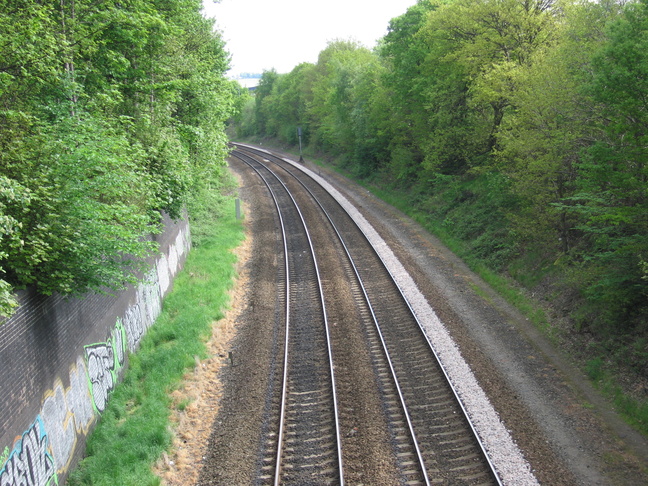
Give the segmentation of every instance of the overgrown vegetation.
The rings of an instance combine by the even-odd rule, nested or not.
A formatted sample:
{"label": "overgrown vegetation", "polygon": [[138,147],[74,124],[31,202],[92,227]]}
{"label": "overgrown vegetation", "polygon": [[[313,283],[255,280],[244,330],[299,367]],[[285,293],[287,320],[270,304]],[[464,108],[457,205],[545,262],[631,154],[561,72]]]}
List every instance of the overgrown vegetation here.
{"label": "overgrown vegetation", "polygon": [[[231,250],[240,244],[244,236],[242,224],[236,219],[233,198],[220,196],[218,203],[193,223],[192,236],[194,247],[188,256],[184,269],[175,279],[173,291],[165,299],[161,315],[142,340],[140,349],[129,357],[129,365],[122,383],[117,385],[97,426],[89,438],[85,457],[67,481],[71,485],[160,485],[160,479],[153,474],[151,466],[171,444],[169,421],[171,403],[170,394],[177,387],[185,372],[195,366],[195,356],[206,358],[205,342],[210,337],[212,323],[221,318],[228,303],[228,292],[235,276],[235,257]],[[213,188],[215,194],[220,194],[219,188]]]}
{"label": "overgrown vegetation", "polygon": [[39,292],[68,294],[119,289],[134,279],[140,258],[156,250],[147,236],[156,231],[162,210],[175,218],[221,176],[226,148],[224,124],[234,110],[235,85],[223,77],[229,63],[222,39],[213,32],[213,22],[202,17],[200,0],[136,0],[95,2],[88,0],[0,0],[0,316],[9,316],[16,305],[13,290],[33,285]]}
{"label": "overgrown vegetation", "polygon": [[645,401],[648,379],[648,109],[644,98],[648,88],[648,0],[590,2],[578,0],[420,0],[403,15],[391,21],[388,33],[373,52],[351,41],[336,40],[320,53],[317,64],[304,63],[285,75],[267,71],[238,124],[238,136],[270,137],[294,145],[299,126],[308,150],[326,152],[339,159],[345,169],[379,187],[406,194],[410,211],[421,221],[461,243],[472,262],[515,281],[551,310],[563,334],[579,342],[583,360],[601,359],[602,367],[623,368],[635,398]]}

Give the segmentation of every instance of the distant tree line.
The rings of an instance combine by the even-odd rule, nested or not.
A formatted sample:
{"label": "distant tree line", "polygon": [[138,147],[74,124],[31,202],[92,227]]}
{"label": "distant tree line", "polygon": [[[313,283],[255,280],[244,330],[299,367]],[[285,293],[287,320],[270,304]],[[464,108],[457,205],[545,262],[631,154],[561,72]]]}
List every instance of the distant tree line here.
{"label": "distant tree line", "polygon": [[0,315],[8,316],[15,306],[14,289],[33,285],[41,293],[71,294],[120,288],[133,281],[138,259],[155,249],[147,236],[156,231],[162,210],[176,219],[192,198],[220,180],[226,148],[224,125],[232,109],[236,85],[223,77],[230,61],[220,37],[213,32],[213,22],[201,16],[201,0],[0,0]]}
{"label": "distant tree line", "polygon": [[522,0],[421,0],[390,23],[388,33],[373,52],[351,41],[333,41],[320,54],[316,64],[303,63],[287,74],[265,71],[253,98],[240,115],[239,134],[273,137],[296,144],[298,126],[302,127],[303,140],[309,147],[338,155],[356,175],[407,190],[418,211],[470,245],[473,255],[555,303],[579,331],[622,342],[621,348],[646,363],[648,356],[648,1]]}

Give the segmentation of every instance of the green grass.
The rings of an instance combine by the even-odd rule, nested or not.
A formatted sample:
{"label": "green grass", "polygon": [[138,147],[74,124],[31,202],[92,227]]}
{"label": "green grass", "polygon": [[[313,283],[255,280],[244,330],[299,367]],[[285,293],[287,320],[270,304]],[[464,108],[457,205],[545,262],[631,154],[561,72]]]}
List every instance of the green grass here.
{"label": "green grass", "polygon": [[142,340],[139,351],[129,356],[129,366],[122,383],[117,386],[99,423],[88,440],[86,456],[68,479],[68,485],[132,485],[143,486],[160,484],[160,479],[152,473],[152,466],[165,450],[169,449],[172,440],[169,424],[171,402],[170,394],[180,383],[185,371],[195,366],[195,356],[206,358],[206,340],[210,337],[212,323],[221,318],[228,304],[228,291],[234,282],[236,259],[231,250],[240,244],[244,236],[242,224],[235,219],[234,200],[223,198],[216,213],[202,215],[199,221],[193,222],[194,247],[189,254],[183,270],[175,279],[173,291],[165,298],[161,315]]}
{"label": "green grass", "polygon": [[625,418],[627,422],[642,433],[648,436],[648,402],[645,400],[638,400],[626,394],[617,381],[615,374],[609,370],[604,359],[599,356],[588,361],[585,366],[585,371],[596,387],[612,400],[616,410]]}

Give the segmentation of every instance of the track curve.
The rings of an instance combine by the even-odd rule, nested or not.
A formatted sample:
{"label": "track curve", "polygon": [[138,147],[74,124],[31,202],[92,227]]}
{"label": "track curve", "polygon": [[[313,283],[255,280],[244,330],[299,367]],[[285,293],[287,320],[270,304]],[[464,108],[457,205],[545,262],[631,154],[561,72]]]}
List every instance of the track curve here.
{"label": "track curve", "polygon": [[[354,281],[350,286],[365,333],[378,386],[384,398],[384,413],[394,447],[395,460],[402,482],[417,484],[443,483],[448,484],[501,484],[457,397],[408,303],[362,232],[334,198],[317,183],[279,158],[275,158],[272,163],[285,180],[296,179],[325,214],[347,256],[346,272]],[[270,164],[271,155],[239,147],[234,154],[260,159],[265,166]]]}

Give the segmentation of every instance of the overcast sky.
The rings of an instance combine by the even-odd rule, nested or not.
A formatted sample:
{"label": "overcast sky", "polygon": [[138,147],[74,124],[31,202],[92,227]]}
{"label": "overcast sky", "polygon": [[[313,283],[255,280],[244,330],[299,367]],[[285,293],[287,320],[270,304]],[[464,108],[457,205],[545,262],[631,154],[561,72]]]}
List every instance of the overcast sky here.
{"label": "overcast sky", "polygon": [[393,18],[401,15],[417,0],[221,0],[220,4],[209,0],[203,0],[205,15],[216,20],[216,27],[222,31],[227,50],[232,54],[231,75],[244,72],[257,73],[274,68],[280,73],[286,73],[302,62],[316,62],[319,52],[324,49],[330,40],[341,39],[353,39],[370,48],[374,47],[377,40],[386,34],[389,21]]}

